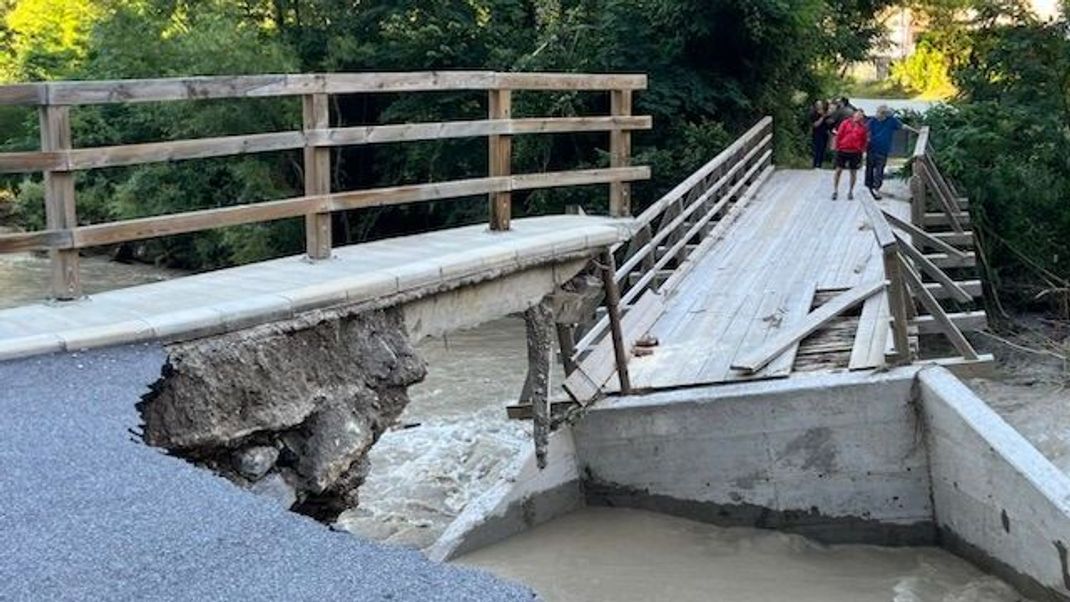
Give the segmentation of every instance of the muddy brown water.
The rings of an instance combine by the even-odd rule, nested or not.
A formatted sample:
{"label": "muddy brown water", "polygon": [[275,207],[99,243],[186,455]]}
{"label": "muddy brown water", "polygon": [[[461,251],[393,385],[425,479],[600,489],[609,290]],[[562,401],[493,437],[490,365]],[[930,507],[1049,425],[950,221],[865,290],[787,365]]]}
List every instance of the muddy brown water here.
{"label": "muddy brown water", "polygon": [[[867,546],[822,546],[798,536],[752,529],[728,529],[637,510],[587,508],[460,559],[460,564],[482,567],[501,576],[527,583],[549,601],[644,600],[802,601],[989,602],[1024,600],[1005,584],[942,550],[931,548],[896,549]],[[341,527],[394,544],[420,548],[430,545],[468,502],[510,474],[515,459],[530,446],[529,426],[505,419],[504,409],[520,392],[525,362],[523,323],[519,319],[506,319],[419,345],[430,366],[429,378],[411,391],[412,400],[399,425],[384,436],[371,453],[372,470],[361,492],[361,507],[347,512],[338,523]],[[1070,470],[1070,422],[1067,389],[1048,371],[1027,365],[1007,367],[993,379],[974,379],[968,383],[1063,470]],[[48,259],[29,255],[0,256],[0,308],[41,301],[47,292]],[[112,262],[101,256],[82,258],[82,277],[89,293],[168,279],[180,272]]]}
{"label": "muddy brown water", "polygon": [[[49,295],[48,284],[51,264],[45,256],[32,254],[0,255],[0,309],[35,303],[44,302]],[[160,268],[149,265],[133,263],[129,264],[112,261],[105,256],[89,256],[80,258],[80,274],[86,294],[95,293],[165,280],[184,274],[180,271]]]}

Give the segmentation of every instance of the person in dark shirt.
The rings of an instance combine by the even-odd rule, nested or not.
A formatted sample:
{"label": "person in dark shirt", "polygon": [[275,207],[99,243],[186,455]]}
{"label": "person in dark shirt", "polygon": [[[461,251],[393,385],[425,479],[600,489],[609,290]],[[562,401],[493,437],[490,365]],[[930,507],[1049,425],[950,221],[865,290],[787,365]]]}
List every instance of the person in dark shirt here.
{"label": "person in dark shirt", "polygon": [[864,178],[865,185],[874,199],[878,200],[882,198],[880,191],[883,184],[885,169],[895,133],[901,129],[917,133],[915,129],[903,123],[891,113],[890,109],[885,105],[881,105],[877,110],[876,115],[868,119],[867,126],[870,135],[867,151]]}
{"label": "person in dark shirt", "polygon": [[826,120],[829,112],[827,103],[823,100],[817,100],[812,107],[809,113],[808,120],[811,132],[813,168],[817,169],[823,166],[829,142],[829,135],[830,129]]}

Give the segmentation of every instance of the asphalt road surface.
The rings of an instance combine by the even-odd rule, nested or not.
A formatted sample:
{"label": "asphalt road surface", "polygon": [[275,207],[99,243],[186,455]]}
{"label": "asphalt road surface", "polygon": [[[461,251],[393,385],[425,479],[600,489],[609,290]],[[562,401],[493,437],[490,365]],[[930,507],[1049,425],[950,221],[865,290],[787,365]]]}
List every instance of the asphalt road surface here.
{"label": "asphalt road surface", "polygon": [[270,500],[249,493],[212,474],[142,444],[137,434],[140,420],[134,405],[159,375],[165,354],[157,346],[130,346],[77,354],[64,354],[0,363],[0,600],[481,600],[532,600],[532,591],[476,571],[432,563],[416,552],[388,547],[329,529],[311,520],[286,511]]}

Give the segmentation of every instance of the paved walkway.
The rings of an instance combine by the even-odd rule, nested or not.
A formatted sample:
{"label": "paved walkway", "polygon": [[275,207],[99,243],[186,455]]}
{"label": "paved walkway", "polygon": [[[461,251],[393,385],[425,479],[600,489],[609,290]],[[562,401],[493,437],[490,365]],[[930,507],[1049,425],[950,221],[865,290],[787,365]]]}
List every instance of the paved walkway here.
{"label": "paved walkway", "polygon": [[335,533],[309,519],[286,511],[271,500],[244,491],[202,469],[143,445],[131,432],[141,422],[134,405],[159,374],[165,355],[159,347],[140,345],[0,363],[0,600],[78,600],[136,601],[157,600],[388,600],[423,601],[445,600],[516,601],[533,599],[532,592],[479,572],[432,563],[417,552],[374,544],[350,534]]}
{"label": "paved walkway", "polygon": [[613,244],[627,238],[630,221],[590,216],[561,215],[514,220],[511,232],[492,233],[482,224],[337,248],[333,260],[312,263],[301,257],[290,257],[93,295],[82,301],[54,305],[42,303],[0,311],[0,359],[151,340],[170,340],[234,330],[289,317],[297,312],[344,303],[355,303],[438,284],[443,285],[555,261],[562,256]]}

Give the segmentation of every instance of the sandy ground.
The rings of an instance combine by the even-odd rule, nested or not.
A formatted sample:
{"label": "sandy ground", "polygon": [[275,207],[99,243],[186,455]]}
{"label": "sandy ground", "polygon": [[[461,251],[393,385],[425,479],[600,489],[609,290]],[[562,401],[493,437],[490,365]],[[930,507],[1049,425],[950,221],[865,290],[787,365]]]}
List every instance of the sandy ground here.
{"label": "sandy ground", "polygon": [[977,345],[996,355],[999,365],[990,377],[964,380],[970,387],[1057,466],[1070,475],[1070,364],[1054,355],[1061,352],[1064,356],[1070,349],[1070,339],[1067,335],[1070,325],[1062,328],[1053,327],[1051,323],[1041,323],[1035,318],[1027,318],[1023,326],[1031,331],[1019,336],[1007,337],[1012,343],[1026,348],[1043,349],[1042,342],[1061,341],[1062,349],[1054,346],[1042,353],[1028,352],[982,335],[974,338]]}

